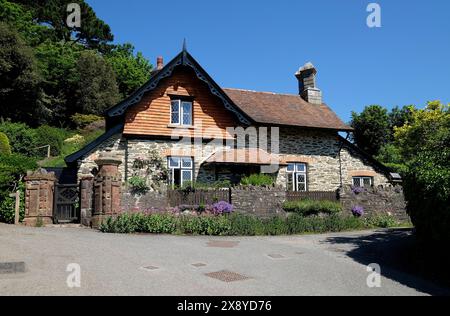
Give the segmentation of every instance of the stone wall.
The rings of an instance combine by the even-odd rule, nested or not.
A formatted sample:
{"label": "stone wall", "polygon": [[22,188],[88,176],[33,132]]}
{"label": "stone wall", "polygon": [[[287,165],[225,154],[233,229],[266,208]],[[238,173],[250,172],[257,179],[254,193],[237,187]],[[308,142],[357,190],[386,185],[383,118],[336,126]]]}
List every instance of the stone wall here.
{"label": "stone wall", "polygon": [[269,187],[265,188],[257,187],[236,187],[231,189],[231,201],[236,212],[249,214],[261,217],[270,217],[276,215],[286,215],[282,208],[283,203],[286,199],[286,192],[284,188],[277,186],[275,187]]}
{"label": "stone wall", "polygon": [[167,196],[166,192],[148,192],[142,195],[132,193],[128,188],[124,187],[123,190],[121,202],[121,208],[123,212],[138,211],[163,210],[168,207]]}
{"label": "stone wall", "polygon": [[345,186],[339,193],[341,202],[345,212],[350,213],[353,206],[362,206],[365,212],[365,216],[375,215],[379,214],[392,215],[398,220],[404,221],[410,219],[406,212],[406,205],[402,187],[398,185],[394,186],[382,186],[366,189],[360,193],[354,193],[351,186]]}

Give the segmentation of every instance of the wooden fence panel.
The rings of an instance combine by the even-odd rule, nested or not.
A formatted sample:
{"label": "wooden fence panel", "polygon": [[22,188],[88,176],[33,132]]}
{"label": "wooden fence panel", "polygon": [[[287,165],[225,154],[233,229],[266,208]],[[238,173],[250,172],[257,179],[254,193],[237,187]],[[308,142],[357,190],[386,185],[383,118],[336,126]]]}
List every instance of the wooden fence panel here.
{"label": "wooden fence panel", "polygon": [[193,192],[186,193],[182,191],[178,190],[168,190],[167,195],[169,206],[174,207],[182,205],[210,205],[216,203],[220,201],[225,201],[230,203],[230,189],[218,189],[216,190],[196,190]]}
{"label": "wooden fence panel", "polygon": [[310,192],[286,192],[286,196],[288,201],[302,200],[307,199],[318,201],[326,200],[333,201],[338,201],[339,199],[338,193],[335,191],[312,191]]}

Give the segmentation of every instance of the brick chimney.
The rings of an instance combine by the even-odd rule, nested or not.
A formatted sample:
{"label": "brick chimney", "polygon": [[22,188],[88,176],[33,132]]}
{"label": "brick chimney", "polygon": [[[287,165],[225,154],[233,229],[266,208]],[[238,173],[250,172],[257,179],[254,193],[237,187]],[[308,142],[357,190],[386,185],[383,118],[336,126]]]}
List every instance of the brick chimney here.
{"label": "brick chimney", "polygon": [[164,67],[164,63],[163,58],[164,57],[160,56],[158,57],[157,58],[157,66],[156,70],[158,70],[158,71],[162,69]]}
{"label": "brick chimney", "polygon": [[303,65],[295,75],[299,82],[299,93],[302,98],[306,101],[313,104],[322,104],[322,94],[321,90],[316,87],[316,77],[317,71],[312,63],[308,62],[304,66]]}

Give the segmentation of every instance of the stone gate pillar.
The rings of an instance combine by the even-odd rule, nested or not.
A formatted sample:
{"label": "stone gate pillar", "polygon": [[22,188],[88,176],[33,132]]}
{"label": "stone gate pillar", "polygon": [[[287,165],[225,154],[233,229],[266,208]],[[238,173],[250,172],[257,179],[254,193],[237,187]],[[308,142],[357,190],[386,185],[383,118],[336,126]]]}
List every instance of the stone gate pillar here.
{"label": "stone gate pillar", "polygon": [[98,228],[99,226],[105,218],[118,215],[120,213],[121,197],[121,175],[118,168],[122,161],[118,158],[109,154],[103,154],[94,162],[99,166],[99,171],[94,180],[94,211],[92,219],[92,227]]}
{"label": "stone gate pillar", "polygon": [[42,224],[46,225],[49,224],[53,224],[54,193],[56,177],[54,172],[49,173],[42,169],[35,172],[29,172],[25,178],[25,216],[24,223],[28,226],[36,226],[37,221],[42,219]]}
{"label": "stone gate pillar", "polygon": [[94,205],[94,176],[89,172],[84,172],[79,176],[80,184],[80,215],[81,219],[80,220],[82,225],[90,227],[91,223]]}

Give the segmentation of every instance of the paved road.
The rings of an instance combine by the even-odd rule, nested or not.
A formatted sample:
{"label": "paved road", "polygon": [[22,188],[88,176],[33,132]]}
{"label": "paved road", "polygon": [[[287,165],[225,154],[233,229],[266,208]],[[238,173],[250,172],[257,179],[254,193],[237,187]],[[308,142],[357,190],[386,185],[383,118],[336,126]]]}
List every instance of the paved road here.
{"label": "paved road", "polygon": [[[408,238],[409,233],[405,231],[390,232],[386,231],[302,236],[225,238],[209,237],[139,235],[112,235],[81,228],[35,228],[17,227],[0,224],[0,262],[22,261],[26,263],[26,272],[19,274],[0,274],[0,295],[196,295],[374,295],[408,295],[449,294],[446,290],[394,268],[386,259],[393,258],[386,250],[392,246],[393,252],[401,239]],[[381,288],[369,288],[366,283],[367,276],[366,265],[380,259],[382,273]],[[65,282],[69,274],[66,270],[69,263],[78,263],[81,268],[81,287],[70,289]],[[234,273],[220,275],[230,278],[242,276],[249,279],[226,282],[205,275],[224,270]]]}

